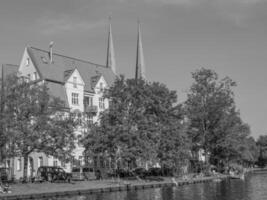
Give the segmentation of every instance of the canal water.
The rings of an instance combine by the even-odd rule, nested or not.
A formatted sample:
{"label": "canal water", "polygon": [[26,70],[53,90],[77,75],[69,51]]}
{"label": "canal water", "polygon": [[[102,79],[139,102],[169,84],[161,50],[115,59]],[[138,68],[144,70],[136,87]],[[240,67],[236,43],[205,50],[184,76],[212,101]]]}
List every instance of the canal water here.
{"label": "canal water", "polygon": [[49,198],[46,200],[113,200],[267,200],[267,172],[254,172],[254,173],[247,175],[245,181],[236,179],[226,180],[219,182],[211,182],[188,185],[176,187],[167,187],[152,189],[148,189],[132,191],[128,191],[107,193],[88,195],[67,197],[53,198]]}

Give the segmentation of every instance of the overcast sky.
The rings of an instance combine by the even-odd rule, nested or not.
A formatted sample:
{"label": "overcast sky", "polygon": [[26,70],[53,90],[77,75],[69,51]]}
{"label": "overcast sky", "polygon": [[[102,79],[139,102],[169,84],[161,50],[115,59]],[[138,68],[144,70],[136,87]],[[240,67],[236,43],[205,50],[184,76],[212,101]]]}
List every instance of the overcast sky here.
{"label": "overcast sky", "polygon": [[112,14],[112,25],[117,66],[117,71],[129,77],[134,77],[137,29],[137,18],[141,20],[144,53],[146,65],[146,77],[151,81],[157,81],[165,83],[169,88],[177,91],[180,103],[186,99],[186,93],[192,83],[191,72],[201,67],[214,69],[220,77],[229,76],[238,83],[235,92],[237,105],[240,110],[243,120],[251,126],[252,135],[256,137],[260,134],[267,134],[267,16],[267,0],[74,0],[0,0],[0,63],[19,64],[23,51],[26,45],[34,46],[43,49],[47,49],[50,41],[55,41],[54,51],[62,54],[87,60],[101,64],[105,64],[107,40],[107,28],[108,16]]}

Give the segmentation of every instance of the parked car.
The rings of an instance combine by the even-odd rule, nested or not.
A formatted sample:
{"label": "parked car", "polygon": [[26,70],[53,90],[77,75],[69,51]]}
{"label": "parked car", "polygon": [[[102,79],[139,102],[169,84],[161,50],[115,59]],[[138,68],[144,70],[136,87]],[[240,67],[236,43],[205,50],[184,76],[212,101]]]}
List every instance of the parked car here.
{"label": "parked car", "polygon": [[73,167],[72,170],[71,175],[72,173],[72,180],[84,180],[84,176],[83,178],[81,171],[81,168],[77,167]]}
{"label": "parked car", "polygon": [[106,174],[108,178],[113,178],[117,177],[117,174],[115,169],[111,169],[107,170],[107,173]]}
{"label": "parked car", "polygon": [[37,172],[37,176],[35,180],[38,181],[47,181],[51,182],[58,181],[66,181],[70,182],[71,178],[71,174],[64,171],[62,168],[54,166],[42,166],[38,168]]}
{"label": "parked car", "polygon": [[87,167],[83,167],[82,170],[82,172],[86,180],[95,180],[96,178],[95,172],[93,168]]}
{"label": "parked car", "polygon": [[163,167],[162,170],[162,175],[165,176],[172,176],[170,177],[174,176],[174,169],[169,167]]}
{"label": "parked car", "polygon": [[0,167],[0,182],[7,182],[8,180],[8,172],[9,172],[8,168],[2,167]]}
{"label": "parked car", "polygon": [[149,168],[148,171],[148,175],[151,176],[162,176],[163,174],[162,173],[162,169],[157,167],[152,167],[154,168]]}
{"label": "parked car", "polygon": [[75,180],[92,180],[96,179],[96,177],[94,169],[89,167],[74,167],[72,170],[72,179]]}
{"label": "parked car", "polygon": [[134,173],[132,171],[125,169],[117,169],[116,172],[116,176],[121,178],[132,177],[134,176]]}
{"label": "parked car", "polygon": [[148,171],[144,168],[138,167],[140,168],[136,168],[131,172],[133,172],[135,176],[137,176],[141,178],[145,178],[148,174]]}

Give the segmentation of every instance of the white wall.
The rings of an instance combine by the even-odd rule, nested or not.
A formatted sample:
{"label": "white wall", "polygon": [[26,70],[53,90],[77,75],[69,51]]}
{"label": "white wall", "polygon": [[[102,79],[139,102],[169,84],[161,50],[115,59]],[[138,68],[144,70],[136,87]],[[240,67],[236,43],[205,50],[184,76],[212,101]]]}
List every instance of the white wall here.
{"label": "white wall", "polygon": [[[65,84],[66,93],[67,95],[68,101],[71,111],[78,110],[81,112],[85,111],[84,110],[84,104],[83,106],[84,97],[84,83],[78,71],[75,69],[74,71]],[[78,93],[79,99],[79,101],[78,105],[73,105],[72,102],[72,93]],[[77,77],[77,88],[74,88],[73,83],[73,77]]]}
{"label": "white wall", "polygon": [[[35,80],[34,73],[35,71],[37,74],[37,79],[41,78],[40,77],[31,59],[28,54],[27,49],[26,47],[19,67],[19,71],[20,75],[27,77],[29,73],[30,75],[30,80]],[[27,59],[29,59],[29,63],[27,66]]]}
{"label": "white wall", "polygon": [[102,97],[103,97],[103,92],[105,91],[101,91],[100,84],[101,86],[101,82],[102,84],[104,89],[107,89],[108,87],[107,83],[103,77],[102,75],[95,87],[95,93],[93,99],[93,105],[96,105],[98,108],[98,112],[96,116],[94,118],[94,122],[97,122],[99,119],[99,114],[104,111],[104,110],[108,108],[109,104],[108,99],[105,99],[104,101],[105,107],[104,105],[105,109],[100,109],[99,104],[99,98]]}

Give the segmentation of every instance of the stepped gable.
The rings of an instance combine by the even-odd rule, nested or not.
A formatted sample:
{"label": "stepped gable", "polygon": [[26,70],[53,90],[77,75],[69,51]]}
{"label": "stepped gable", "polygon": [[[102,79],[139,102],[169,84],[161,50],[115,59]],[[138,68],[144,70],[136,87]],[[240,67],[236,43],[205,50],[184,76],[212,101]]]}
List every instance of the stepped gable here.
{"label": "stepped gable", "polygon": [[34,47],[27,47],[28,53],[32,59],[32,61],[38,70],[41,78],[48,81],[65,83],[65,79],[66,71],[77,69],[85,83],[85,92],[94,92],[92,85],[91,77],[94,77],[100,74],[102,74],[108,85],[112,85],[115,80],[116,76],[112,70],[112,69],[105,66],[100,65],[96,64],[86,61],[54,53],[53,54],[53,61],[54,62],[50,63],[49,55],[49,51],[42,50]]}

